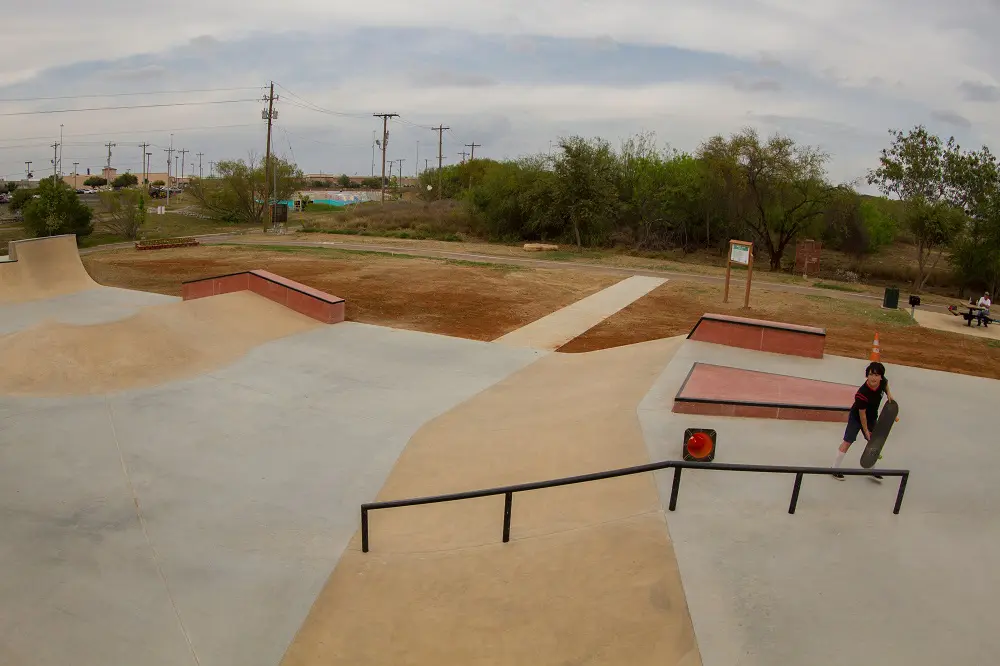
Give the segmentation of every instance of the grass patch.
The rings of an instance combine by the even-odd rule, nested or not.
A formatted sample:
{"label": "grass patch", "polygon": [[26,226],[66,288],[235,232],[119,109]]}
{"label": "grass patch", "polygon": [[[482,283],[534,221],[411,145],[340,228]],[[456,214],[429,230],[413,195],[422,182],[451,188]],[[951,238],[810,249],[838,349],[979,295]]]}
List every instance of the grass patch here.
{"label": "grass patch", "polygon": [[314,204],[307,207],[306,211],[292,215],[295,221],[300,223],[306,233],[330,233],[421,240],[436,240],[454,242],[476,238],[473,221],[466,205],[453,201],[417,202],[396,201],[391,203],[371,202],[343,207],[320,208]]}
{"label": "grass patch", "polygon": [[846,284],[837,283],[817,282],[812,285],[816,288],[834,290],[838,291],[856,293],[863,293],[867,290],[852,287]]}
{"label": "grass patch", "polygon": [[245,251],[264,251],[288,254],[295,254],[319,256],[333,256],[360,257],[376,255],[396,259],[432,261],[450,265],[475,268],[484,268],[506,272],[513,272],[531,269],[517,265],[489,262],[483,262],[423,256],[392,252],[384,250],[365,250],[338,248],[253,244],[248,245],[233,243],[215,243],[214,246],[220,246],[236,248]]}
{"label": "grass patch", "polygon": [[450,242],[461,242],[465,239],[453,232],[418,229],[414,230],[381,230],[327,227],[317,225],[311,222],[307,222],[298,230],[303,233],[323,233],[341,235],[406,239],[419,240],[434,240]]}
{"label": "grass patch", "polygon": [[908,312],[897,310],[890,310],[860,302],[835,298],[828,296],[809,294],[804,297],[810,301],[822,304],[832,315],[864,320],[869,323],[878,326],[894,326],[905,327],[914,326],[915,322]]}

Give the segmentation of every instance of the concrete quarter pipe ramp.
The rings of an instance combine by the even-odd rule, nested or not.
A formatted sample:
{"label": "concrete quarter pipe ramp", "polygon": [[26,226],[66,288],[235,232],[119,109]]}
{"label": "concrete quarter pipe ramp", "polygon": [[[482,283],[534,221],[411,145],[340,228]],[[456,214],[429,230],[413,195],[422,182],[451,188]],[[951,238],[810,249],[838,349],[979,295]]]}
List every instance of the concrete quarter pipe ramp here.
{"label": "concrete quarter pipe ramp", "polygon": [[53,297],[99,287],[84,268],[79,256],[75,234],[10,242],[9,247],[9,261],[0,263],[0,303],[17,303]]}

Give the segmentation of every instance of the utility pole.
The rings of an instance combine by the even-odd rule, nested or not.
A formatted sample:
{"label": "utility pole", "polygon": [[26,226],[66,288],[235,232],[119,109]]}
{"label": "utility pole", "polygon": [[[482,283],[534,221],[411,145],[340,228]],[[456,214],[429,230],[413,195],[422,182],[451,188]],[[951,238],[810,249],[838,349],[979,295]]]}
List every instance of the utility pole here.
{"label": "utility pole", "polygon": [[198,165],[199,179],[203,177],[202,162],[202,158],[204,154],[205,153],[198,152],[197,155],[199,162],[198,160]]}
{"label": "utility pole", "polygon": [[383,136],[381,144],[382,152],[382,170],[381,193],[381,201],[384,205],[385,197],[385,192],[386,182],[385,177],[386,149],[388,138],[387,120],[391,117],[398,117],[399,114],[395,113],[374,113],[373,117],[383,117]]}
{"label": "utility pole", "polygon": [[148,171],[146,168],[146,150],[150,144],[144,142],[140,145],[142,149],[141,159],[141,163],[143,170],[143,177],[142,181],[145,185],[148,181]]}
{"label": "utility pole", "polygon": [[110,142],[105,144],[108,149],[107,165],[106,170],[106,174],[105,178],[110,181],[110,175],[111,161],[112,153],[111,148],[116,146],[116,144]]}
{"label": "utility pole", "polygon": [[146,171],[146,175],[145,179],[148,183],[151,172],[150,167],[150,160],[153,152],[145,152],[145,158],[144,162]]}
{"label": "utility pole", "polygon": [[403,162],[406,162],[405,158],[400,158],[396,160],[400,164],[398,172],[398,188],[401,192],[402,188],[403,168]]}
{"label": "utility pole", "polygon": [[26,166],[26,180],[30,180],[31,176],[32,176],[30,168],[30,166],[32,162],[31,161],[27,161],[25,162]]}
{"label": "utility pole", "polygon": [[440,199],[442,195],[441,188],[442,190],[442,179],[443,157],[442,149],[443,143],[443,131],[450,128],[442,125],[437,128],[432,128],[439,133],[439,150],[438,159],[439,163],[438,168],[439,182],[439,186],[437,194],[437,198]]}
{"label": "utility pole", "polygon": [[428,170],[429,170],[429,159],[427,158],[425,158],[425,171]]}
{"label": "utility pole", "polygon": [[210,160],[209,164],[210,168],[210,177],[214,177],[214,168],[215,162]]}
{"label": "utility pole", "polygon": [[53,185],[55,185],[57,180],[58,162],[59,148],[61,144],[56,141],[52,146],[54,150],[53,165]]}
{"label": "utility pole", "polygon": [[171,170],[173,147],[173,134],[171,134],[170,148],[164,150],[167,152],[167,180],[166,184],[167,188],[166,205],[169,208],[171,183]]}
{"label": "utility pole", "polygon": [[469,153],[465,151],[460,151],[462,152],[458,153],[462,158],[462,162],[464,165],[466,157]]}
{"label": "utility pole", "polygon": [[[470,144],[465,144],[466,146],[471,148],[470,158],[470,162],[474,160],[474,152],[476,147],[481,147],[481,144],[477,144],[474,142]],[[472,185],[472,173],[470,169],[469,180],[469,188],[471,191]]]}
{"label": "utility pole", "polygon": [[262,111],[262,119],[267,119],[267,137],[266,141],[264,205],[268,207],[268,220],[273,227],[274,213],[273,209],[270,205],[270,184],[271,138],[273,120],[278,117],[274,106],[274,102],[277,98],[274,94],[274,84],[271,80],[269,94],[261,100],[268,102],[268,107],[266,111]]}
{"label": "utility pole", "polygon": [[178,186],[180,185],[177,174],[180,173],[180,169],[179,162],[180,157],[176,154],[174,157],[174,178],[177,182]]}
{"label": "utility pole", "polygon": [[73,173],[74,181],[74,189],[78,188],[77,180],[78,172],[78,168],[79,162],[75,162],[73,163],[74,169]]}
{"label": "utility pole", "polygon": [[180,164],[181,168],[180,171],[181,177],[183,180],[184,176],[185,156],[188,151],[187,149],[185,149],[178,151],[180,154]]}

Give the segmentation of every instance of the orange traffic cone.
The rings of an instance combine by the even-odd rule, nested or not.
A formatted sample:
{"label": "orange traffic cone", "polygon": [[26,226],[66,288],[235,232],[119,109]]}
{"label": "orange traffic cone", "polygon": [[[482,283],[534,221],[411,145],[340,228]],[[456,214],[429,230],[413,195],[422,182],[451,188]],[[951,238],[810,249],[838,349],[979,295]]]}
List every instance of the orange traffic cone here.
{"label": "orange traffic cone", "polygon": [[880,350],[879,335],[877,331],[875,333],[872,350],[870,354],[869,360],[872,362],[880,361]]}

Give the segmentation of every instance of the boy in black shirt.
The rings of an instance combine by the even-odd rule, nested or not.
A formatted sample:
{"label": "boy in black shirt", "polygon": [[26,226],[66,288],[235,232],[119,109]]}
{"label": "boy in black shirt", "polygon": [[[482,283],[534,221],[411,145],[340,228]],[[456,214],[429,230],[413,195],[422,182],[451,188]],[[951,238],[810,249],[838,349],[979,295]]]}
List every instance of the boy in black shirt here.
{"label": "boy in black shirt", "polygon": [[[845,432],[834,466],[839,468],[847,451],[856,440],[859,431],[863,433],[866,440],[870,440],[872,430],[877,420],[883,394],[887,396],[890,401],[894,400],[888,386],[888,382],[885,376],[885,366],[879,362],[871,362],[866,369],[866,381],[858,390],[855,395],[855,399],[850,411],[848,423]],[[843,474],[835,474],[834,478],[841,480],[845,478]],[[875,475],[875,479],[882,479],[880,475]]]}

